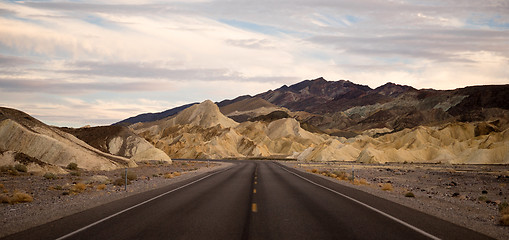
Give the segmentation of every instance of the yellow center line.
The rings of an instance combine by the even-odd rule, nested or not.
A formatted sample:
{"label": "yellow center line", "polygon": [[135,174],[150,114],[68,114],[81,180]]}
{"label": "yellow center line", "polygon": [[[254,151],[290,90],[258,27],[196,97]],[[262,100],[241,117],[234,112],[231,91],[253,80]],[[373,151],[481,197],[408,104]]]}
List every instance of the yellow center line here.
{"label": "yellow center line", "polygon": [[252,212],[257,212],[257,204],[256,203],[252,203]]}
{"label": "yellow center line", "polygon": [[256,193],[256,189],[253,189],[253,193]]}

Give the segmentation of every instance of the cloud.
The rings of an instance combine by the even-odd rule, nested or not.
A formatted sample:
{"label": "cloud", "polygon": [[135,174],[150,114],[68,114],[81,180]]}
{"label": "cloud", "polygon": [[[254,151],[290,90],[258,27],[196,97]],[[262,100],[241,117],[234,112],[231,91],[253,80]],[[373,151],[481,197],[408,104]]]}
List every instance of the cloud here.
{"label": "cloud", "polygon": [[127,93],[132,92],[140,92],[168,91],[172,89],[172,84],[168,82],[146,81],[137,81],[127,82],[129,81],[114,82],[104,81],[76,82],[64,80],[46,79],[7,78],[0,78],[0,90],[4,91],[21,92],[31,92],[46,93],[64,95],[77,95],[98,92],[123,92]]}
{"label": "cloud", "polygon": [[160,67],[154,67],[155,63],[118,62],[93,62],[87,61],[85,62],[78,62],[69,64],[70,69],[64,70],[61,72],[76,75],[99,76],[115,77],[142,78],[161,79],[182,80],[229,80],[239,78],[238,73],[231,72],[226,69],[175,69]]}
{"label": "cloud", "polygon": [[8,56],[0,54],[0,68],[13,67],[18,67],[26,65],[29,65],[37,63],[37,62],[29,58],[24,57],[12,56]]}
{"label": "cloud", "polygon": [[[164,110],[176,104],[202,101],[207,98],[217,101],[245,94],[254,94],[307,79],[313,79],[322,76],[329,80],[349,79],[354,82],[376,87],[389,81],[418,87],[448,89],[477,84],[509,83],[509,2],[502,0],[478,1],[443,0],[419,1],[412,0],[398,1],[365,0],[361,1],[330,0],[260,1],[199,0],[195,1],[117,0],[107,2],[95,1],[22,1],[0,2],[0,104],[25,108],[54,123],[65,124],[67,118],[72,119],[73,125],[85,125],[85,121],[109,123],[127,114]],[[142,104],[130,100],[146,99]]]}

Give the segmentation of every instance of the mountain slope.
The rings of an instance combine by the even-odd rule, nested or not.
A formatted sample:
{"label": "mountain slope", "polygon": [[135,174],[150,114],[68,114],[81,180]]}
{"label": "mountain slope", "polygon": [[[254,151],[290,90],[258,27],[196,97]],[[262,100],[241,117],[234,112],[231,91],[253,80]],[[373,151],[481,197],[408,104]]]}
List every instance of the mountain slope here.
{"label": "mountain slope", "polygon": [[132,159],[135,161],[146,161],[151,160],[171,162],[171,159],[163,152],[155,147],[144,139],[138,136],[128,128],[123,126],[100,126],[98,127],[92,127],[73,129],[75,128],[59,128],[63,131],[70,133],[97,149],[103,152]]}
{"label": "mountain slope", "polygon": [[321,138],[301,128],[298,122],[294,119],[288,118],[270,122],[246,122],[239,124],[223,115],[215,104],[208,100],[202,103],[192,106],[173,117],[151,123],[130,125],[133,130],[173,158],[238,158],[282,156],[286,157],[303,150],[311,144],[320,142]]}
{"label": "mountain slope", "polygon": [[104,153],[90,146],[84,142],[69,134],[52,127],[48,126],[27,114],[17,110],[6,108],[0,108],[0,150],[5,151],[15,151],[26,155],[39,161],[53,165],[64,167],[72,162],[77,163],[80,168],[95,170],[109,170],[127,166],[136,166],[136,163],[128,159]]}
{"label": "mountain slope", "polygon": [[114,125],[125,125],[123,126],[134,124],[140,122],[150,122],[155,121],[166,118],[172,116],[189,107],[197,103],[190,103],[192,104],[188,104],[170,109],[162,112],[156,113],[146,113],[140,114],[136,116],[125,119],[113,124]]}

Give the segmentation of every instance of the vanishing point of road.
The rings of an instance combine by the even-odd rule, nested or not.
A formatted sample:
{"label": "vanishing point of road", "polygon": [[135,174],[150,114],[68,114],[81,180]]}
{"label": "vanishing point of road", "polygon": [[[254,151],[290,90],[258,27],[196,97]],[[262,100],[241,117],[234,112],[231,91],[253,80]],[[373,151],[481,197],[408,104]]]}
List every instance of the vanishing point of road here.
{"label": "vanishing point of road", "polygon": [[229,168],[212,171],[181,182],[119,200],[97,207],[6,237],[5,239],[220,239],[404,239],[491,239],[484,235],[437,218],[361,191],[338,184],[318,176],[293,169],[272,161],[237,161]]}

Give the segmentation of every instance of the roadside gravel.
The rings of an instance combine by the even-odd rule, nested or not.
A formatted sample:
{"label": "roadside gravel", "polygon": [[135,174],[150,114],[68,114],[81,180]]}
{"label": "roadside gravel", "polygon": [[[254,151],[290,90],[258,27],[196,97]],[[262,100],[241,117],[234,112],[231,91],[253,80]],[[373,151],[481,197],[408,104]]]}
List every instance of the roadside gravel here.
{"label": "roadside gravel", "polygon": [[[214,162],[208,168],[206,162],[194,161],[178,161],[168,164],[142,164],[138,167],[127,169],[137,175],[137,180],[132,181],[125,192],[125,186],[117,186],[112,183],[126,173],[124,169],[109,171],[71,171],[72,174],[58,175],[56,179],[48,179],[43,176],[38,175],[22,174],[18,176],[13,176],[6,173],[0,173],[0,195],[9,196],[15,191],[27,193],[33,197],[33,201],[14,204],[0,203],[0,237],[6,236],[16,232],[22,231],[51,221],[125,197],[158,188],[188,179],[203,173],[230,166],[232,163]],[[77,184],[84,184],[87,188],[80,192]]]}
{"label": "roadside gravel", "polygon": [[[363,164],[346,162],[326,163],[312,163],[284,162],[288,166],[306,172],[313,172],[331,181],[364,191],[440,218],[485,234],[498,239],[509,239],[509,227],[500,225],[498,207],[500,203],[509,201],[509,165],[452,165],[430,164]],[[344,172],[350,177],[353,169],[356,180],[356,185],[347,180],[340,180],[321,174],[325,172]],[[382,185],[391,185],[393,189],[386,191],[382,190]],[[404,197],[409,192],[413,193],[415,197]]]}

